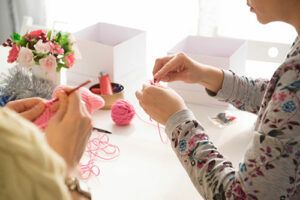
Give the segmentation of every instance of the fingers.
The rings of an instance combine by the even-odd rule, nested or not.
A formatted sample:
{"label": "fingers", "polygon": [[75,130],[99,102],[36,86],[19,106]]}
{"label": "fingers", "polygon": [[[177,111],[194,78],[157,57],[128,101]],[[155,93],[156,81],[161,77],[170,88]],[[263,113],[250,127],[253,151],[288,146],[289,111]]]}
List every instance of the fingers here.
{"label": "fingers", "polygon": [[[60,86],[54,90],[53,94],[53,98],[56,97],[58,97],[58,94],[62,92],[67,94],[69,92],[74,88],[67,86],[62,86],[64,85]],[[59,102],[54,102],[50,107],[50,111],[52,112],[56,112],[58,110],[59,106]]]}
{"label": "fingers", "polygon": [[147,109],[143,102],[144,101],[143,98],[143,92],[141,91],[136,91],[136,93],[135,93],[137,100],[138,98],[139,104],[143,110],[147,113],[148,113]]}
{"label": "fingers", "polygon": [[151,85],[147,83],[146,83],[142,85],[142,90],[144,90],[150,87],[151,87]]}
{"label": "fingers", "polygon": [[154,76],[167,62],[171,59],[173,59],[171,58],[175,56],[169,56],[165,57],[156,59],[154,67],[152,73]]}
{"label": "fingers", "polygon": [[69,100],[68,109],[66,115],[70,116],[68,117],[74,117],[76,116],[82,119],[83,121],[84,126],[88,128],[89,129],[91,129],[91,115],[90,115],[84,102],[85,101],[82,101],[80,97],[79,92],[75,92],[69,95]]}
{"label": "fingers", "polygon": [[29,109],[24,112],[20,113],[21,116],[31,121],[34,121],[36,119],[44,112],[45,108],[45,104],[42,102],[39,103],[31,108],[32,109]]}
{"label": "fingers", "polygon": [[51,112],[57,112],[57,111],[59,108],[59,101],[57,101],[53,103],[49,108]]}
{"label": "fingers", "polygon": [[177,71],[175,72],[170,72],[164,76],[162,77],[160,81],[166,82],[170,82],[174,81],[181,80],[181,79],[183,76],[183,74],[180,74],[178,73],[182,71],[177,72]]}
{"label": "fingers", "polygon": [[156,86],[147,84],[143,84],[143,86],[141,90],[136,91],[135,95],[138,100],[141,107],[147,112],[145,108],[146,108],[146,106],[149,102],[151,99],[155,98],[155,94],[159,94],[157,93],[160,88],[160,86]]}
{"label": "fingers", "polygon": [[72,116],[75,112],[76,114],[81,112],[80,108],[81,104],[81,99],[78,92],[73,92],[73,93],[69,95],[69,101],[68,106],[67,115],[71,114]]}
{"label": "fingers", "polygon": [[143,96],[142,91],[137,91],[135,92],[136,98],[140,101],[142,98],[142,94]]}
{"label": "fingers", "polygon": [[9,102],[6,106],[11,109],[19,113],[26,111],[39,104],[40,103],[44,103],[44,100],[40,98],[25,98],[27,99],[22,99]]}
{"label": "fingers", "polygon": [[65,92],[61,91],[57,93],[57,96],[59,100],[59,106],[57,111],[53,118],[54,120],[61,121],[64,117],[66,113],[68,106],[68,97]]}
{"label": "fingers", "polygon": [[142,90],[138,91],[137,90],[135,94],[136,96],[139,101],[142,100],[143,94],[143,93],[147,88],[152,87],[154,87],[149,84],[143,84],[142,86]]}
{"label": "fingers", "polygon": [[53,95],[53,97],[56,97],[58,93],[62,92],[60,91],[65,91],[63,92],[67,93],[72,90],[72,87],[62,85],[58,87],[54,90]]}
{"label": "fingers", "polygon": [[173,57],[158,71],[154,74],[154,79],[158,82],[162,80],[169,82],[171,78],[170,75],[174,75],[175,73],[179,73],[184,70],[184,59],[185,55],[180,53]]}
{"label": "fingers", "polygon": [[82,100],[81,99],[80,109],[82,114],[88,118],[91,119],[91,114],[90,114],[84,101]]}

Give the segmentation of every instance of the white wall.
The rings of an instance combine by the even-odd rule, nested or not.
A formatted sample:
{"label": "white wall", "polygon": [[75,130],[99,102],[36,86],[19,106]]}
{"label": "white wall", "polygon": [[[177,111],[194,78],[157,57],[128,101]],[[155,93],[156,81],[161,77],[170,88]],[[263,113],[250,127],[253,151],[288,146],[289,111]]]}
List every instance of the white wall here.
{"label": "white wall", "polygon": [[48,17],[52,20],[47,22],[50,27],[54,20],[62,21],[70,23],[70,30],[75,31],[91,24],[98,22],[103,22],[126,26],[143,30],[147,32],[147,51],[149,67],[149,71],[154,63],[154,59],[165,55],[170,48],[182,38],[189,34],[196,34],[197,26],[198,0],[150,0],[97,0],[80,0],[76,1],[72,0],[47,0],[47,7]]}

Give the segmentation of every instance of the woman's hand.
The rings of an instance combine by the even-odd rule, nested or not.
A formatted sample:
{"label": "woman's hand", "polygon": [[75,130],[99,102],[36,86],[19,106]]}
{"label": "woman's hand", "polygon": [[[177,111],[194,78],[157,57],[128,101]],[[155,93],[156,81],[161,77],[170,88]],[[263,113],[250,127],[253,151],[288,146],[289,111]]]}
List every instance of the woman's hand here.
{"label": "woman's hand", "polygon": [[143,89],[139,91],[136,92],[136,96],[141,106],[144,110],[151,118],[160,123],[164,125],[165,125],[170,116],[171,116],[175,113],[181,110],[186,109],[186,106],[182,98],[173,90],[172,89],[159,86],[156,86],[144,85]]}
{"label": "woman's hand", "polygon": [[202,85],[213,92],[217,92],[221,88],[223,80],[223,72],[221,69],[196,62],[186,55],[182,53],[177,54],[177,55],[160,58],[156,60],[155,65],[153,69],[153,75],[156,82],[162,81],[166,82],[179,81],[183,81],[187,83],[196,83]]}
{"label": "woman's hand", "polygon": [[44,112],[45,106],[45,100],[44,100],[40,98],[25,98],[27,99],[22,99],[8,102],[5,106],[13,110],[18,113],[23,117],[30,121],[34,121],[36,119]]}
{"label": "woman's hand", "polygon": [[45,129],[47,141],[52,148],[64,158],[68,166],[69,170],[74,170],[83,154],[86,144],[91,133],[92,128],[91,121],[91,117],[86,108],[84,104],[81,100],[78,92],[74,92],[68,96],[62,91],[58,91],[60,92],[56,93],[59,99],[59,106],[56,114],[50,120],[46,129]]}

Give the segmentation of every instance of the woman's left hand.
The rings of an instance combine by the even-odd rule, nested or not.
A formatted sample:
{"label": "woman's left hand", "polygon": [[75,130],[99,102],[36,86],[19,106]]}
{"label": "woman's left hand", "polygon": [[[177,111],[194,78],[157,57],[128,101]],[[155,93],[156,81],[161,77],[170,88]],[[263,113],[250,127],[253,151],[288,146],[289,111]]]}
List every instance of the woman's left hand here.
{"label": "woman's left hand", "polygon": [[12,101],[8,102],[5,106],[13,110],[21,115],[21,116],[30,121],[34,121],[36,119],[44,112],[45,106],[45,100],[42,100],[44,99],[33,97],[35,98],[28,98]]}
{"label": "woman's left hand", "polygon": [[181,110],[186,109],[186,106],[182,97],[178,95],[175,91],[169,88],[159,86],[145,85],[144,85],[142,90],[136,92],[136,96],[141,106],[144,110],[151,118],[160,123],[164,125],[165,125],[167,121],[172,115]]}

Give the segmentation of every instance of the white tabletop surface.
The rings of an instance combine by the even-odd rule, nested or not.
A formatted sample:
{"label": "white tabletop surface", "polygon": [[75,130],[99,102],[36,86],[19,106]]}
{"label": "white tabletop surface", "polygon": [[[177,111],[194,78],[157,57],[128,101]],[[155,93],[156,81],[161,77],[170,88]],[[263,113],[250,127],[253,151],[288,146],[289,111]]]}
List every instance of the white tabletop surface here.
{"label": "white tabletop surface", "polygon": [[[129,126],[121,127],[116,126],[111,119],[110,115],[110,111],[98,111],[93,116],[94,125],[113,132],[113,134],[109,135],[111,143],[118,145],[121,151],[120,155],[117,159],[110,161],[99,161],[97,163],[101,170],[101,174],[97,178],[93,178],[88,181],[95,199],[104,199],[115,200],[119,199],[128,200],[197,200],[202,199],[194,187],[184,169],[181,165],[171,147],[169,142],[165,145],[160,139],[157,127],[147,124],[138,117],[135,117]],[[188,105],[190,109],[194,111],[197,119],[202,123],[211,139],[223,154],[226,157],[233,162],[234,166],[238,166],[238,162],[242,157],[248,144],[251,139],[251,131],[253,129],[256,116],[252,114],[229,108],[231,113],[237,117],[236,122],[225,128],[220,128],[214,125],[208,118],[210,116],[216,116],[216,114],[224,110],[224,108],[210,108],[206,106],[194,105]],[[126,96],[135,107],[138,114],[143,120],[150,120],[139,107],[132,93]],[[162,131],[164,137],[164,131]]]}
{"label": "white tabletop surface", "polygon": [[[199,200],[201,197],[196,190],[190,181],[188,176],[170,146],[170,142],[166,144],[162,143],[158,134],[157,127],[147,124],[136,116],[130,125],[123,127],[116,126],[111,119],[110,111],[100,111],[94,113],[93,118],[94,126],[114,132],[109,137],[112,144],[118,145],[120,149],[120,153],[119,157],[113,160],[109,161],[98,160],[97,163],[102,173],[97,177],[89,179],[88,183],[92,191],[93,198],[97,200],[180,200]],[[225,128],[219,128],[212,124],[208,119],[209,116],[214,116],[225,109],[198,105],[188,105],[198,119],[205,128],[207,133],[223,155],[229,159],[236,166],[244,153],[247,146],[252,137],[251,131],[253,129],[256,116],[252,114],[236,110],[229,109],[237,118],[236,122]],[[139,116],[144,120],[149,121],[149,117],[139,108],[137,101],[134,96],[134,91],[141,86],[135,83],[125,85],[125,91],[126,97],[134,106]],[[0,72],[6,72],[10,65],[5,62],[7,58],[8,49],[0,48],[0,59],[1,63]],[[161,132],[165,136],[164,131]]]}

